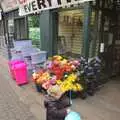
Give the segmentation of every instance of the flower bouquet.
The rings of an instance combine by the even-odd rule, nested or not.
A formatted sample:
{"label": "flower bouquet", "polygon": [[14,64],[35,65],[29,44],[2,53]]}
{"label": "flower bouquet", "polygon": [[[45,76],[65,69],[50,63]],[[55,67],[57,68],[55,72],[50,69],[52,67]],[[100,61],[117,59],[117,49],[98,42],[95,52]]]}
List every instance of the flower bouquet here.
{"label": "flower bouquet", "polygon": [[77,73],[77,70],[80,64],[80,62],[76,60],[68,60],[64,58],[61,56],[53,56],[52,60],[50,61],[49,62],[46,67],[48,69],[44,70],[39,71],[41,72],[35,73],[33,75],[33,79],[36,85],[41,87],[45,90],[47,91],[49,88],[55,85],[59,85],[62,92],[66,92],[73,91],[75,93],[79,92],[77,91],[82,91],[83,89],[82,85],[79,82],[80,80]]}
{"label": "flower bouquet", "polygon": [[48,86],[43,87],[42,84],[43,86],[45,82],[46,84],[48,80],[49,82],[50,76],[50,74],[46,71],[41,71],[37,73],[33,73],[32,77],[33,75],[33,80],[36,86],[38,92],[42,92],[41,91],[46,89],[44,88]]}

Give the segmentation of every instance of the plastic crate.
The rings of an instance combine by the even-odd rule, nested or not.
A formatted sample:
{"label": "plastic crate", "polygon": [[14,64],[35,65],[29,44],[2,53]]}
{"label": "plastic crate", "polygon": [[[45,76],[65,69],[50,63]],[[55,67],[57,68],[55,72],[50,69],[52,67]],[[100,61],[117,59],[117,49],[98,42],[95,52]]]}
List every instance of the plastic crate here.
{"label": "plastic crate", "polygon": [[24,57],[24,60],[27,66],[28,71],[29,70],[32,70],[32,65],[31,60],[31,56],[28,56]]}
{"label": "plastic crate", "polygon": [[32,64],[39,64],[45,62],[47,58],[47,52],[45,51],[39,51],[41,52],[31,53],[31,56]]}
{"label": "plastic crate", "polygon": [[31,47],[26,47],[28,48],[24,47],[22,48],[21,49],[22,54],[25,58],[27,56],[31,56],[32,53],[40,52],[40,49]]}
{"label": "plastic crate", "polygon": [[23,60],[23,57],[21,51],[17,51],[17,50],[13,48],[14,49],[10,49],[11,55],[11,60]]}
{"label": "plastic crate", "polygon": [[24,47],[28,48],[26,47],[32,47],[32,41],[30,40],[20,40],[18,41],[14,41],[14,47],[16,48],[20,48],[20,49]]}

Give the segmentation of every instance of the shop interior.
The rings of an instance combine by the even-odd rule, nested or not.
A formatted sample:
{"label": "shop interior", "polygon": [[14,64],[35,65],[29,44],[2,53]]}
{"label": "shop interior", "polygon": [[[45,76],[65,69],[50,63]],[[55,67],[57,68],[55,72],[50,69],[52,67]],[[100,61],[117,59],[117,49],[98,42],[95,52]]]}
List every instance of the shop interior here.
{"label": "shop interior", "polygon": [[82,9],[78,9],[80,10],[75,10],[63,11],[59,12],[59,16],[58,31],[58,51],[57,49],[58,54],[72,55],[74,56],[82,54],[83,44],[83,27],[84,13]]}

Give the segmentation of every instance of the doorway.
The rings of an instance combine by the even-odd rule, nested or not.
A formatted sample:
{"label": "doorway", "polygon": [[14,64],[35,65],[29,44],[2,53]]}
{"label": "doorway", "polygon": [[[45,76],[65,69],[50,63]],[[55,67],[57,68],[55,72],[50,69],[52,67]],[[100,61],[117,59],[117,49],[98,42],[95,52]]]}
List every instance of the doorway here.
{"label": "doorway", "polygon": [[58,19],[59,17],[58,30],[58,42],[57,40],[58,51],[57,49],[58,54],[62,54],[70,56],[80,56],[78,55],[82,54],[83,44],[83,28],[84,14],[83,9],[75,9],[77,10],[72,10],[64,11],[57,13],[59,14]]}

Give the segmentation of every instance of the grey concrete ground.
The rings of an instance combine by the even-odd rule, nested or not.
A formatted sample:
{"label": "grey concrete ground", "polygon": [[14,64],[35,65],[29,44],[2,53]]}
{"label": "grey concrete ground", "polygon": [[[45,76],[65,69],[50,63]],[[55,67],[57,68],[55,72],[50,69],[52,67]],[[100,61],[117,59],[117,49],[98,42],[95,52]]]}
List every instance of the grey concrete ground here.
{"label": "grey concrete ground", "polygon": [[[8,71],[7,61],[1,56],[0,57],[0,77],[1,75],[0,84],[0,120],[45,120],[45,110],[43,104],[44,96],[41,94],[37,93],[35,89],[34,85],[30,80],[29,84],[21,87],[18,87],[15,82],[15,81],[10,78]],[[117,79],[113,80],[105,85],[101,90],[97,92],[95,96],[91,97],[89,97],[85,100],[77,99],[73,100],[73,105],[71,109],[72,109],[80,113],[83,120],[120,120],[120,81],[118,77]]]}
{"label": "grey concrete ground", "polygon": [[21,101],[20,100],[18,95],[17,97],[17,95],[10,85],[8,79],[6,79],[6,76],[7,76],[4,71],[2,65],[0,65],[0,120],[37,120],[37,119],[32,113],[29,108],[29,106],[25,104]]}

